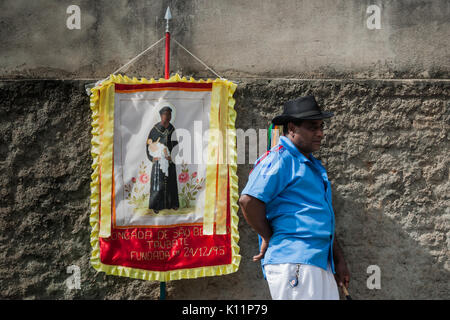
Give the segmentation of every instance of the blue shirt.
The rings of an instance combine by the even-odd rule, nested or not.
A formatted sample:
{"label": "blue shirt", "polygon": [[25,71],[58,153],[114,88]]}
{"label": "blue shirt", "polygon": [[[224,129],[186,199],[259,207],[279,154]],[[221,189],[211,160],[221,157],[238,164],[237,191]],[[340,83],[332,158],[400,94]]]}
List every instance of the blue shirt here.
{"label": "blue shirt", "polygon": [[332,205],[331,186],[325,169],[320,162],[311,155],[309,159],[303,155],[289,139],[282,136],[279,143],[256,161],[255,166],[250,174],[248,182],[242,193],[256,198],[266,203],[266,216],[272,228],[273,234],[269,242],[269,246],[262,261],[262,265],[269,264],[292,263],[310,264],[326,270],[329,262],[333,273],[335,273],[332,251],[332,246],[334,239],[335,220]]}

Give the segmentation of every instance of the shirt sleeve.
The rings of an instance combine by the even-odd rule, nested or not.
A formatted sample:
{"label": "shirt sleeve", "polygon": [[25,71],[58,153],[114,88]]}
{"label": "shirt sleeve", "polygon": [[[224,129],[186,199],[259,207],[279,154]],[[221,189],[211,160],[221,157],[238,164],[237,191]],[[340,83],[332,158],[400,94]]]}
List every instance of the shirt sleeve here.
{"label": "shirt sleeve", "polygon": [[285,158],[277,151],[271,151],[265,156],[257,161],[249,176],[249,179],[245,188],[241,193],[254,197],[262,201],[266,204],[270,202],[286,187],[290,180],[292,167],[290,169]]}

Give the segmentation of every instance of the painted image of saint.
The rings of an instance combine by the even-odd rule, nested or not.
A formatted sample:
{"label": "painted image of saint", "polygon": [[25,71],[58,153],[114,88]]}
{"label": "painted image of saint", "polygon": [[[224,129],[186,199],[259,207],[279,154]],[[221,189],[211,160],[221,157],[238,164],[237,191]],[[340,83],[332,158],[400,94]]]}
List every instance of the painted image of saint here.
{"label": "painted image of saint", "polygon": [[155,214],[161,210],[168,209],[178,210],[179,205],[176,167],[171,158],[171,150],[179,143],[176,141],[172,141],[172,135],[175,129],[170,122],[172,117],[172,108],[165,106],[159,110],[161,121],[156,124],[149,133],[146,145],[146,151],[148,159],[153,163],[150,178],[150,186],[149,207]]}

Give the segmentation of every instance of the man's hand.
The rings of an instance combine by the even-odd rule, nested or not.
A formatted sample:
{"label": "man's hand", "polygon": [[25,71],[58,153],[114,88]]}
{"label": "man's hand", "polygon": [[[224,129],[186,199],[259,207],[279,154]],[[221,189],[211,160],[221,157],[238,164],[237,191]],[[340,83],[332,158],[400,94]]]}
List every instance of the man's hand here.
{"label": "man's hand", "polygon": [[347,265],[346,265],[343,253],[338,241],[337,236],[335,236],[334,241],[333,248],[333,252],[335,267],[336,274],[334,275],[337,283],[339,287],[345,286],[348,289],[350,278],[350,274]]}
{"label": "man's hand", "polygon": [[250,226],[261,236],[262,240],[260,248],[260,253],[252,258],[254,262],[261,260],[264,256],[269,244],[269,241],[272,235],[272,230],[270,226],[266,217],[266,210],[265,203],[251,196],[244,194],[239,198],[239,204],[243,213],[245,219]]}
{"label": "man's hand", "polygon": [[337,283],[339,287],[345,286],[348,289],[350,278],[350,273],[344,261],[340,262],[335,266],[336,271],[335,278]]}
{"label": "man's hand", "polygon": [[264,256],[270,242],[263,239],[262,240],[260,248],[260,252],[259,254],[254,256],[253,259],[254,262],[256,262],[264,258]]}
{"label": "man's hand", "polygon": [[348,289],[350,278],[350,274],[346,264],[344,260],[341,260],[336,263],[335,268],[336,274],[334,275],[337,283],[339,287],[345,286]]}

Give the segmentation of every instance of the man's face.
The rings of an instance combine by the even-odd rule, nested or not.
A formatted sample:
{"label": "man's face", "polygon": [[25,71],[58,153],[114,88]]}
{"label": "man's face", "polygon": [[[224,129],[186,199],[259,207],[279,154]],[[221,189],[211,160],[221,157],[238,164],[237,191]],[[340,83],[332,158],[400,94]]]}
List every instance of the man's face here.
{"label": "man's face", "polygon": [[170,122],[171,118],[171,113],[170,111],[166,111],[164,112],[160,115],[162,123],[163,122]]}
{"label": "man's face", "polygon": [[298,126],[291,122],[288,123],[288,137],[294,144],[302,153],[307,154],[311,153],[320,149],[321,141],[324,137],[323,130],[323,120],[304,120]]}

